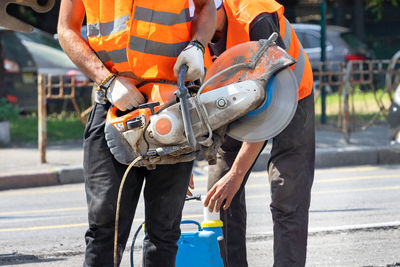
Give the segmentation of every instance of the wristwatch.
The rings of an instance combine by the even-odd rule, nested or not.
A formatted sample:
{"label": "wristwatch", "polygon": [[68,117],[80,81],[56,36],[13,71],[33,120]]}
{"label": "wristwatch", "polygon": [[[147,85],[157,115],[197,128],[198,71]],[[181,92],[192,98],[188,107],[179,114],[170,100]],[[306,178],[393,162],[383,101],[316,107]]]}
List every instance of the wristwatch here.
{"label": "wristwatch", "polygon": [[113,73],[109,75],[96,87],[95,102],[96,102],[100,104],[106,104],[108,100],[107,99],[106,94],[107,96],[107,91],[111,85],[113,81],[114,81],[118,74],[117,73]]}

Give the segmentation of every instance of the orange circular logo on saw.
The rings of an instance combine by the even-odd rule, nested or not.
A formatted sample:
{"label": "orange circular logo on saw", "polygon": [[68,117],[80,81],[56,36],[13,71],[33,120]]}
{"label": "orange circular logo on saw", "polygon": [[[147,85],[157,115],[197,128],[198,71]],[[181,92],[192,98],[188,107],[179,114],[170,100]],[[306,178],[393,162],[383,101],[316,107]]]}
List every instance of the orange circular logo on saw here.
{"label": "orange circular logo on saw", "polygon": [[170,132],[172,128],[172,124],[171,121],[167,118],[159,118],[161,119],[157,120],[155,127],[156,131],[161,135],[166,135]]}

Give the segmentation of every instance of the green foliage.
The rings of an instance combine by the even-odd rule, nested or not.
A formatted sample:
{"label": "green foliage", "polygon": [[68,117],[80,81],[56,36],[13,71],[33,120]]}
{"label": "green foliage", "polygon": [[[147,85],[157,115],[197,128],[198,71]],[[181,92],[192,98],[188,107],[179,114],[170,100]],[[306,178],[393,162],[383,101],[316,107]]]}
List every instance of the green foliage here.
{"label": "green foliage", "polygon": [[367,8],[371,9],[373,13],[375,13],[376,14],[378,19],[382,19],[382,14],[385,2],[386,3],[390,3],[394,6],[396,7],[400,4],[400,0],[366,0],[367,4]]}
{"label": "green foliage", "polygon": [[9,103],[7,101],[5,98],[0,98],[0,121],[9,121],[13,120],[17,118],[19,113],[17,108],[16,108]]}
{"label": "green foliage", "polygon": [[[379,113],[379,107],[377,103],[373,92],[369,91],[364,91],[357,87],[352,93],[349,98],[350,109],[352,116],[352,118],[359,122],[366,122],[372,119],[375,115]],[[326,102],[326,113],[328,121],[336,121],[342,107],[339,106],[339,102],[343,102],[343,96],[338,94],[336,91],[327,95]],[[391,102],[390,98],[383,90],[379,89],[376,94],[379,99],[383,94],[382,101],[386,108],[390,107]],[[319,97],[315,103],[315,107],[316,117],[319,118],[321,114],[321,98]],[[381,113],[378,117],[378,121],[386,121],[385,116]]]}
{"label": "green foliage", "polygon": [[[80,140],[83,136],[84,126],[81,122],[79,118],[75,114],[63,112],[59,114],[49,114],[47,121],[47,141],[50,142],[70,140]],[[12,142],[23,143],[31,142],[35,143],[38,139],[38,118],[36,114],[32,114],[20,117],[16,120],[10,122],[11,138]]]}

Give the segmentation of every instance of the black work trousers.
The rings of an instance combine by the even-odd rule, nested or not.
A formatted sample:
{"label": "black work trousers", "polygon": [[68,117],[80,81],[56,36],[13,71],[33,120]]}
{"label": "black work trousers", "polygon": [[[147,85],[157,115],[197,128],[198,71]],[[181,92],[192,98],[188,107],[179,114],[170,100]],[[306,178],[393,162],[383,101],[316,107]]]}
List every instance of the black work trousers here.
{"label": "black work trousers", "polygon": [[[268,164],[268,173],[270,185],[271,200],[270,207],[274,224],[273,228],[274,238],[274,266],[305,266],[308,230],[308,216],[310,201],[311,189],[314,177],[315,155],[314,97],[312,93],[311,95],[299,101],[296,112],[291,122],[280,134],[273,138],[271,154]],[[221,218],[224,222],[224,236],[227,246],[229,267],[248,267],[246,255],[246,207],[244,187],[250,173],[250,170],[246,175],[240,189],[233,199],[228,211],[221,210]],[[209,174],[208,189],[220,179],[231,167],[241,146],[241,142],[227,137],[220,149],[216,165],[209,166]]]}
{"label": "black work trousers", "polygon": [[[158,165],[155,170],[148,170],[144,168],[132,168],[126,180],[121,199],[118,242],[118,255],[120,261],[128,238],[142,186],[145,179],[144,194],[146,235],[144,241],[143,266],[175,266],[175,259],[177,251],[177,242],[180,236],[180,223],[187,189],[192,169],[193,161],[171,165]],[[85,234],[86,248],[84,266],[99,266],[104,267],[113,266],[113,256],[115,217],[117,197],[121,180],[127,166],[117,162],[112,155],[107,146],[104,135],[104,128],[106,116],[109,105],[95,104],[90,114],[85,131],[84,152],[84,169],[85,185],[88,209],[89,228]]]}

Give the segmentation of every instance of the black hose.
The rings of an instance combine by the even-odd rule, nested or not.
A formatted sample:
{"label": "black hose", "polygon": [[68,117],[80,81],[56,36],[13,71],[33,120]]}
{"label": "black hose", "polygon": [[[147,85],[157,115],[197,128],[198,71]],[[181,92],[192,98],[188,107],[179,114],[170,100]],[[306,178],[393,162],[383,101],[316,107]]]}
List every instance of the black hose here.
{"label": "black hose", "polygon": [[[133,238],[130,251],[130,261],[131,267],[134,267],[134,246],[138,235],[140,231],[145,223],[146,222],[144,222],[140,224],[133,237]],[[201,200],[201,195],[196,195],[192,196],[186,196],[185,201],[196,200]]]}
{"label": "black hose", "polygon": [[138,162],[144,158],[140,156],[131,162],[125,171],[121,181],[118,193],[116,208],[115,222],[114,233],[114,242],[113,265],[114,267],[118,267],[118,239],[119,223],[120,207],[123,188],[128,175],[132,167]]}
{"label": "black hose", "polygon": [[223,263],[224,267],[228,267],[227,258],[227,250],[225,242],[223,236],[219,236],[217,239],[220,251],[220,255],[223,261]]}
{"label": "black hose", "polygon": [[133,237],[132,243],[130,251],[130,261],[131,267],[134,267],[134,248],[135,242],[140,231],[143,228],[144,222],[140,224],[135,233]]}

